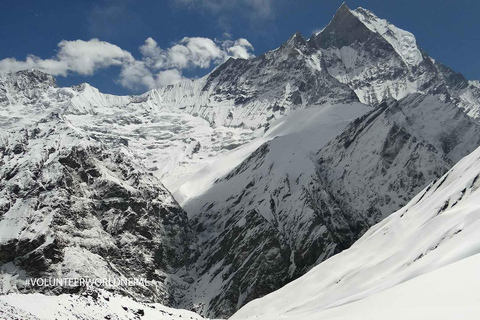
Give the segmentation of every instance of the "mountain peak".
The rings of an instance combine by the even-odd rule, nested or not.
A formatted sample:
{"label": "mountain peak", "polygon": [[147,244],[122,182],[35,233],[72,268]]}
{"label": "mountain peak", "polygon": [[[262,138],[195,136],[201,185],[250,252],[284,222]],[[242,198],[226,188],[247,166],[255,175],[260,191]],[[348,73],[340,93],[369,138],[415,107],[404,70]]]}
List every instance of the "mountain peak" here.
{"label": "mountain peak", "polygon": [[346,2],[343,2],[339,8],[337,9],[337,13],[335,14],[341,13],[346,11],[350,11],[349,7],[347,6]]}
{"label": "mountain peak", "polygon": [[422,54],[416,43],[415,36],[411,33],[393,25],[386,20],[378,17],[372,12],[366,9],[360,7],[350,12],[358,19],[369,29],[384,38],[395,50],[402,58],[406,64],[410,66],[417,65],[423,60]]}
{"label": "mountain peak", "polygon": [[363,42],[372,33],[352,12],[344,2],[339,8],[330,23],[320,32],[310,38],[309,42],[315,46],[322,48],[335,47],[340,48],[344,46],[347,46],[357,41]]}
{"label": "mountain peak", "polygon": [[52,87],[56,87],[56,83],[55,78],[51,75],[37,69],[28,69],[15,72],[2,74],[2,79],[8,83],[9,82],[15,85],[20,89],[49,86]]}
{"label": "mountain peak", "polygon": [[295,32],[282,46],[283,47],[291,46],[296,47],[300,45],[305,45],[306,43],[305,39],[303,37],[299,31]]}
{"label": "mountain peak", "polygon": [[339,8],[330,23],[320,32],[311,37],[309,42],[318,48],[322,48],[335,47],[340,48],[344,46],[348,46],[356,42],[363,43],[372,36],[384,40],[390,44],[397,53],[408,66],[416,66],[423,60],[423,56],[417,45],[414,35],[409,32],[396,27],[385,20],[379,18],[370,11],[360,7],[354,10],[350,10],[344,2]]}

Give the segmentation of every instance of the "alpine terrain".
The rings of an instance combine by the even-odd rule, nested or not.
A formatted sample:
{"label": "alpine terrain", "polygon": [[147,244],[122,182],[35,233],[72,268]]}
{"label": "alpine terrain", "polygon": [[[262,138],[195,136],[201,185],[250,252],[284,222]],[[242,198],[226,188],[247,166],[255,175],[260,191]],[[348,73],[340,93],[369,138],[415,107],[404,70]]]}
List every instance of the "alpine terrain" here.
{"label": "alpine terrain", "polygon": [[441,178],[433,181],[405,206],[368,230],[352,247],[322,263],[303,276],[275,292],[248,304],[236,313],[231,319],[351,319],[352,313],[359,319],[422,319],[427,318],[450,319],[458,317],[465,319],[475,319],[478,315],[478,295],[480,256],[480,246],[477,240],[480,232],[479,180],[480,174],[480,147],[460,161]]}
{"label": "alpine terrain", "polygon": [[[230,58],[204,77],[154,89],[141,95],[119,96],[105,94],[85,83],[71,87],[58,88],[52,75],[33,69],[0,75],[0,317],[42,319],[165,319],[213,317],[217,318],[252,319],[347,317],[348,312],[361,312],[376,303],[425,288],[426,283],[460,270],[471,271],[479,259],[458,260],[480,253],[474,235],[478,232],[476,196],[480,139],[480,85],[431,58],[416,42],[414,35],[393,25],[363,8],[352,10],[343,3],[327,26],[307,39],[297,32],[278,48],[251,59]],[[32,286],[30,280],[37,278],[141,278],[147,281],[128,286]]]}

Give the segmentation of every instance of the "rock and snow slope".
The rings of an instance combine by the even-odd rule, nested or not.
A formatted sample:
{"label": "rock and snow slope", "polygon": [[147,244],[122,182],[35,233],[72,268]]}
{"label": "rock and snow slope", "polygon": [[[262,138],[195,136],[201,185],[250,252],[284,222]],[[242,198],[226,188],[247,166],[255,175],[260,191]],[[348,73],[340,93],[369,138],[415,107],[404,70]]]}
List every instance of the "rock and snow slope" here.
{"label": "rock and snow slope", "polygon": [[[455,290],[469,287],[467,278],[471,276],[476,283],[480,280],[473,270],[479,266],[480,238],[480,147],[460,161],[440,179],[432,183],[415,197],[404,207],[373,227],[349,249],[329,259],[313,269],[305,275],[273,293],[249,303],[234,315],[231,319],[319,319],[343,319],[353,315],[348,312],[360,311],[358,318],[362,319],[373,313],[377,302],[385,301],[390,297],[399,297],[407,302],[412,300],[401,295],[418,295],[415,289],[429,290],[425,286],[431,281],[438,280],[440,284],[450,285],[459,277],[459,283],[453,285],[451,293],[444,289],[438,292],[433,292],[433,297],[438,296],[444,302],[450,296],[455,318],[472,310],[472,300],[478,302],[478,293],[474,292],[473,300],[468,295],[472,293],[471,289],[460,293],[464,300],[454,297]],[[381,292],[413,278],[474,255],[471,259],[417,279],[389,291]],[[398,305],[401,301],[394,303],[394,309],[405,315],[413,307]],[[380,307],[377,317],[388,311],[384,308]],[[455,271],[470,271],[467,275],[456,274]],[[441,311],[448,307],[448,301],[446,305],[437,306]],[[442,276],[450,277],[443,280]]]}
{"label": "rock and snow slope", "polygon": [[439,177],[455,163],[480,145],[480,127],[478,122],[465,115],[453,102],[440,95],[412,94],[400,100],[385,102],[369,114],[356,120],[344,132],[317,152],[318,174],[324,185],[345,212],[356,212],[370,220],[370,223],[376,223],[402,206],[432,180]]}
{"label": "rock and snow slope", "polygon": [[391,98],[400,99],[411,93],[443,93],[454,99],[459,107],[466,110],[471,116],[477,117],[480,104],[478,87],[472,82],[467,81],[461,74],[457,73],[434,60],[416,44],[415,38],[411,33],[396,27],[365,9],[359,8],[352,11],[344,3],[338,10],[331,22],[320,32],[312,36],[307,43],[319,52],[324,66],[330,75],[353,89],[361,102],[374,105],[379,103],[383,100]]}
{"label": "rock and snow slope", "polygon": [[[198,234],[201,255],[197,263],[199,275],[198,286],[194,294],[194,301],[205,310],[215,309],[227,314],[233,310],[232,304],[241,305],[255,297],[263,295],[273,288],[278,287],[301,274],[318,260],[322,260],[349,246],[357,236],[348,220],[335,207],[316,180],[314,153],[339,133],[354,119],[372,109],[359,103],[325,106],[321,109],[298,110],[287,116],[266,134],[275,138],[256,149],[250,156],[227,175],[217,180],[213,186],[200,196],[186,202],[184,206]],[[320,212],[316,207],[323,199],[331,212]]]}
{"label": "rock and snow slope", "polygon": [[[431,181],[441,176],[463,155],[468,154],[480,144],[480,125],[461,111],[455,104],[438,95],[412,94],[399,101],[387,101],[373,110],[355,104],[324,106],[322,110],[305,110],[285,116],[285,121],[273,129],[271,134],[279,136],[263,144],[231,172],[217,179],[211,188],[183,204],[199,237],[200,258],[197,269],[200,273],[195,301],[207,310],[215,309],[228,314],[228,300],[240,305],[300,276],[317,264],[348,247],[370,227],[403,205]],[[344,129],[348,122],[367,111]]]}
{"label": "rock and snow slope", "polygon": [[2,133],[0,137],[0,152],[2,156],[0,171],[0,260],[2,264],[2,291],[30,290],[23,283],[26,277],[44,277],[145,278],[149,280],[149,285],[120,289],[142,300],[153,300],[175,305],[177,294],[175,288],[192,282],[186,270],[196,258],[196,238],[185,213],[159,180],[145,170],[127,148],[120,148],[113,151],[91,138],[83,131],[73,126],[61,116],[53,114],[27,127]]}
{"label": "rock and snow slope", "polygon": [[[230,59],[203,78],[157,89],[138,96],[116,96],[103,94],[87,84],[66,88],[56,88],[53,77],[34,70],[0,76],[0,117],[2,156],[0,191],[2,195],[0,224],[15,222],[0,244],[14,247],[0,261],[28,267],[22,257],[46,251],[39,271],[54,274],[81,270],[69,249],[73,243],[93,254],[101,254],[120,271],[131,275],[152,277],[159,284],[153,292],[155,301],[168,301],[215,316],[227,316],[250,300],[268,293],[302,274],[321,261],[351,245],[368,227],[406,202],[432,179],[438,177],[478,145],[478,113],[480,102],[480,86],[436,62],[417,46],[414,36],[360,8],[353,11],[343,4],[328,26],[307,40],[297,33],[277,49],[250,60]],[[166,205],[169,219],[158,221],[149,214]],[[46,230],[61,239],[51,245],[37,230]],[[55,216],[52,224],[43,225],[38,221],[49,214]],[[171,196],[169,191],[186,207],[190,220]],[[87,270],[91,274],[105,269],[97,263]],[[33,240],[33,248],[20,241],[24,235]],[[138,297],[151,298],[143,288],[137,288]],[[363,117],[347,127],[348,122],[366,113]],[[133,251],[142,253],[139,259],[132,257]],[[201,258],[194,264],[197,251]]]}

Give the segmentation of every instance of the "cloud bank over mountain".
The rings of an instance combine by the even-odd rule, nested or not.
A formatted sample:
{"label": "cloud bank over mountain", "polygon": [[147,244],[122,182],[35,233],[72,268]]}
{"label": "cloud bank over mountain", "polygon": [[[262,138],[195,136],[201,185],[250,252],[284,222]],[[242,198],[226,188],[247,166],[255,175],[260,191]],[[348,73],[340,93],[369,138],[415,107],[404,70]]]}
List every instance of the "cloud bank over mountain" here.
{"label": "cloud bank over mountain", "polygon": [[46,59],[30,54],[23,61],[15,58],[7,58],[0,60],[0,72],[13,72],[35,68],[53,75],[67,77],[70,73],[85,76],[91,76],[99,70],[114,66],[121,67],[121,71],[117,80],[122,86],[133,90],[138,89],[150,89],[178,82],[185,78],[182,74],[182,70],[198,68],[206,69],[224,62],[230,57],[248,59],[255,56],[251,53],[254,49],[248,40],[242,38],[235,40],[220,40],[201,37],[185,37],[168,48],[164,49],[159,47],[158,43],[150,36],[139,48],[141,56],[138,60],[128,51],[114,44],[94,38],[87,41],[83,40],[62,40],[58,45],[58,50],[55,56]]}

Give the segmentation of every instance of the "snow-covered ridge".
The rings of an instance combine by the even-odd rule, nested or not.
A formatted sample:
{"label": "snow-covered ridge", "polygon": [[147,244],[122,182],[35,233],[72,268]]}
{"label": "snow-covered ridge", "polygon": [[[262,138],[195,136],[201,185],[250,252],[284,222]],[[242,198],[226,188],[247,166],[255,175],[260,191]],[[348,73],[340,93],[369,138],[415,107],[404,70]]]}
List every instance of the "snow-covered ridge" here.
{"label": "snow-covered ridge", "polygon": [[401,57],[408,66],[417,66],[423,59],[421,52],[417,46],[415,36],[411,33],[393,25],[384,19],[380,19],[371,12],[363,8],[359,7],[351,12],[358,18],[371,30],[379,34],[387,40]]}
{"label": "snow-covered ridge", "polygon": [[70,100],[69,112],[83,114],[93,113],[95,114],[99,113],[108,114],[112,112],[115,107],[122,107],[136,100],[131,96],[118,96],[101,93],[98,89],[90,86],[87,82],[75,87],[80,93]]}
{"label": "snow-covered ridge", "polygon": [[331,258],[313,269],[305,275],[275,292],[248,304],[235,314],[231,319],[277,319],[281,317],[288,319],[329,319],[327,309],[344,305],[368,297],[421,275],[455,262],[480,253],[480,190],[480,147],[464,158],[440,179],[432,183],[415,197],[404,207],[373,227],[349,249]]}
{"label": "snow-covered ridge", "polygon": [[346,211],[353,212],[357,211],[371,219],[371,223],[376,223],[404,205],[432,180],[440,177],[454,164],[480,146],[480,124],[466,115],[454,104],[445,100],[443,96],[433,95],[412,94],[397,102],[392,100],[382,104],[377,109],[366,116],[358,119],[346,130],[318,152],[319,173],[328,188]]}

